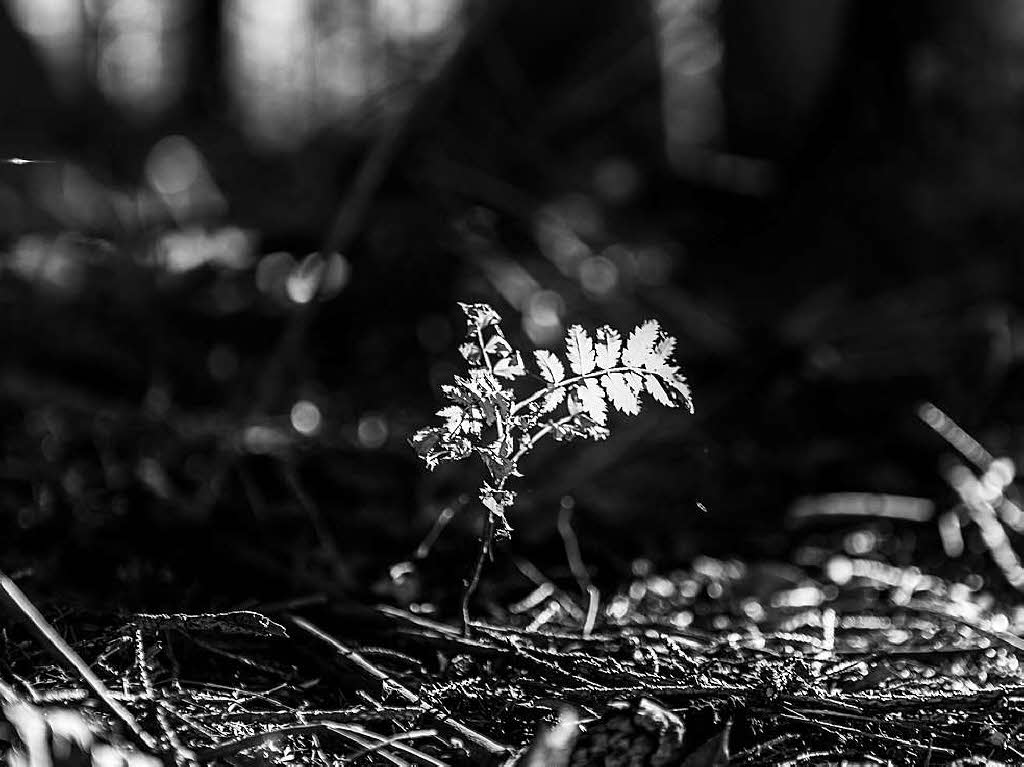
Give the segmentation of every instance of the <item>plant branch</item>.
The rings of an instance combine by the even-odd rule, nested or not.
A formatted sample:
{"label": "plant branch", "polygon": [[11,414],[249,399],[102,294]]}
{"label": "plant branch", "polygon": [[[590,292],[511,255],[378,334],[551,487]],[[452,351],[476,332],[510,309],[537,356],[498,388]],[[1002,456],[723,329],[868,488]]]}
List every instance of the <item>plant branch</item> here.
{"label": "plant branch", "polygon": [[632,372],[643,375],[654,372],[646,369],[620,365],[607,369],[598,369],[586,374],[564,379],[554,384],[550,384],[546,387],[537,391],[526,399],[514,405],[511,411],[513,415],[543,397],[560,388],[565,388],[592,378],[598,378],[604,375],[617,373]]}
{"label": "plant branch", "polygon": [[483,337],[482,327],[478,326],[476,329],[476,335],[483,361],[489,373],[494,374],[493,366],[490,360]]}
{"label": "plant branch", "polygon": [[516,454],[512,458],[513,462],[516,462],[532,449],[538,440],[551,432],[557,427],[565,424],[571,421],[574,416],[570,415],[554,421],[550,421],[546,425],[530,436],[528,441],[524,443]]}

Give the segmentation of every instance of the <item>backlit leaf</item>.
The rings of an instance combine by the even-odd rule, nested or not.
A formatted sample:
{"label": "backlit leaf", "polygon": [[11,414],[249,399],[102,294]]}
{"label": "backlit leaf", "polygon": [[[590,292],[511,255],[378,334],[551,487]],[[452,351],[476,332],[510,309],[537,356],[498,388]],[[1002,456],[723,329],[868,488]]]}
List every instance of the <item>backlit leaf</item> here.
{"label": "backlit leaf", "polygon": [[525,374],[525,368],[520,352],[516,351],[514,353],[503,357],[494,364],[494,375],[512,380]]}
{"label": "backlit leaf", "polygon": [[493,357],[504,357],[512,354],[512,348],[508,341],[501,335],[500,330],[487,341],[485,347],[485,351]]}
{"label": "backlit leaf", "polygon": [[468,364],[472,366],[478,365],[482,362],[482,357],[479,346],[475,343],[467,341],[459,346],[459,351]]}
{"label": "backlit leaf", "polygon": [[647,390],[657,402],[668,407],[676,407],[676,404],[655,375],[649,374],[644,377],[645,386]]}
{"label": "backlit leaf", "polygon": [[462,405],[470,405],[472,401],[470,394],[466,388],[460,385],[444,384],[441,388],[447,399]]}
{"label": "backlit leaf", "polygon": [[596,363],[594,346],[593,341],[583,327],[579,325],[573,325],[568,330],[566,338],[566,352],[572,371],[578,375],[585,375],[593,371]]}
{"label": "backlit leaf", "polygon": [[690,388],[683,376],[678,375],[670,379],[670,383],[683,399],[690,413],[694,413],[694,407]]}
{"label": "backlit leaf", "polygon": [[443,436],[440,429],[431,427],[421,429],[415,432],[410,439],[410,442],[419,456],[423,458],[432,452]]}
{"label": "backlit leaf", "polygon": [[467,317],[467,335],[474,336],[482,330],[493,325],[497,325],[501,321],[501,317],[497,313],[490,305],[482,303],[477,303],[469,304],[460,302],[459,305]]}
{"label": "backlit leaf", "polygon": [[635,392],[624,375],[620,373],[613,373],[602,376],[601,381],[610,400],[616,409],[627,415],[635,415],[640,413],[640,404]]}
{"label": "backlit leaf", "polygon": [[445,427],[448,432],[452,433],[459,429],[465,417],[465,411],[460,407],[456,405],[451,405],[440,410],[435,414],[445,419],[446,422]]}
{"label": "backlit leaf", "polygon": [[590,419],[599,425],[605,425],[607,418],[607,406],[603,389],[592,377],[576,388],[575,393]]}
{"label": "backlit leaf", "polygon": [[630,388],[637,397],[641,394],[644,388],[643,380],[640,374],[630,371],[621,374]]}
{"label": "backlit leaf", "polygon": [[564,367],[558,357],[551,352],[546,350],[536,350],[535,356],[541,376],[550,384],[556,384],[563,380],[565,376]]}
{"label": "backlit leaf", "polygon": [[660,363],[664,364],[668,362],[675,349],[676,343],[676,339],[670,335],[664,334],[657,343],[654,350],[654,354]]}
{"label": "backlit leaf", "polygon": [[633,330],[628,339],[622,355],[622,363],[627,366],[637,368],[649,365],[656,361],[654,354],[654,346],[658,338],[660,327],[656,320],[648,320]]}
{"label": "backlit leaf", "polygon": [[559,388],[553,390],[547,394],[540,400],[539,413],[548,413],[556,409],[564,400],[566,396],[566,392],[565,388]]}
{"label": "backlit leaf", "polygon": [[617,366],[622,343],[619,332],[606,325],[596,329],[597,344],[595,348],[596,356],[596,363],[599,368],[606,370]]}

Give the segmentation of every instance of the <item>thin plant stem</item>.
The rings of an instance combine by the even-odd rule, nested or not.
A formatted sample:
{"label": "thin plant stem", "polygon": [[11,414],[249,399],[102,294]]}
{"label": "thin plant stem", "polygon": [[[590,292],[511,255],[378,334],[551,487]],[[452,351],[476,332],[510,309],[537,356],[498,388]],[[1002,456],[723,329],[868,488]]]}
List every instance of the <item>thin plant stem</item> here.
{"label": "thin plant stem", "polygon": [[651,372],[640,368],[620,365],[607,369],[597,369],[589,373],[564,379],[539,390],[527,398],[515,404],[511,410],[511,414],[515,414],[524,408],[555,390],[573,385],[592,378],[597,378],[609,374],[629,372],[644,374]]}
{"label": "thin plant stem", "polygon": [[462,615],[462,630],[463,636],[468,638],[471,634],[470,604],[473,596],[479,584],[484,565],[491,548],[494,526],[494,513],[488,508],[487,514],[480,540],[480,548],[470,577],[465,583],[462,599],[461,609]]}
{"label": "thin plant stem", "polygon": [[570,415],[549,423],[530,436],[529,441],[524,443],[519,450],[514,455],[512,461],[516,462],[526,454],[536,443],[536,442],[549,433],[558,426],[564,425],[572,420],[573,416]]}

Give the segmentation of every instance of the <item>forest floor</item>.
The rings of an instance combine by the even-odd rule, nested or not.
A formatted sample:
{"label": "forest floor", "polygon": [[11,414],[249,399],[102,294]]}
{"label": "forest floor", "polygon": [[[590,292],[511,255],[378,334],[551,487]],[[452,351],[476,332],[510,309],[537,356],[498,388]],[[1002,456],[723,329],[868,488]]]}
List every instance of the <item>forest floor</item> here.
{"label": "forest floor", "polygon": [[[635,577],[611,593],[587,595],[526,570],[538,584],[525,597],[473,623],[468,633],[409,608],[342,603],[324,594],[207,614],[47,611],[64,644],[9,623],[3,645],[5,715],[13,727],[6,736],[37,760],[47,753],[55,764],[82,764],[84,753],[112,746],[123,759],[125,741],[168,760],[329,764],[675,764],[698,765],[819,764],[1017,764],[1024,758],[1018,738],[1024,713],[1023,614],[979,589],[980,577],[956,582],[820,546],[809,546],[801,566],[698,558],[690,567],[661,574],[639,565]],[[878,525],[868,525],[846,537],[853,547],[866,547]],[[5,583],[8,611],[19,613],[18,587]],[[67,660],[70,652],[86,661],[92,680]],[[78,712],[82,720],[54,716],[56,710]]]}

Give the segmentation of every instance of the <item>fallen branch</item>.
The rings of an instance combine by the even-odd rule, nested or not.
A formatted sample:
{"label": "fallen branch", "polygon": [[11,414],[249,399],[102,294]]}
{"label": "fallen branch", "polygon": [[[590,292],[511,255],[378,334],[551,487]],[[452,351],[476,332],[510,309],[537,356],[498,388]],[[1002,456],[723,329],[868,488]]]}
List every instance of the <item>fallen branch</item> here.
{"label": "fallen branch", "polygon": [[23,621],[40,644],[64,667],[79,677],[116,718],[126,726],[129,736],[137,745],[149,751],[155,751],[157,746],[156,740],[140,726],[135,718],[115,697],[88,665],[65,641],[15,583],[4,573],[0,571],[0,604],[13,618]]}
{"label": "fallen branch", "polygon": [[[410,747],[401,741],[430,737],[436,734],[433,730],[412,731],[389,737],[383,736],[361,727],[330,722],[312,722],[301,724],[289,725],[235,739],[196,753],[196,760],[202,762],[224,759],[263,745],[274,738],[291,735],[331,733],[351,739],[364,748],[349,758],[353,760],[370,753],[378,752],[384,748],[392,748],[414,756],[430,765],[443,767],[443,763],[430,756]],[[388,760],[396,764],[405,764],[393,757]],[[374,741],[371,745],[364,745],[367,740]]]}
{"label": "fallen branch", "polygon": [[289,616],[289,620],[297,627],[330,646],[348,663],[356,668],[366,676],[380,683],[384,688],[394,692],[410,705],[419,707],[425,714],[436,721],[439,727],[445,730],[451,735],[462,740],[475,755],[491,761],[507,757],[510,753],[510,749],[473,730],[427,702],[358,653],[305,619],[297,616]]}

